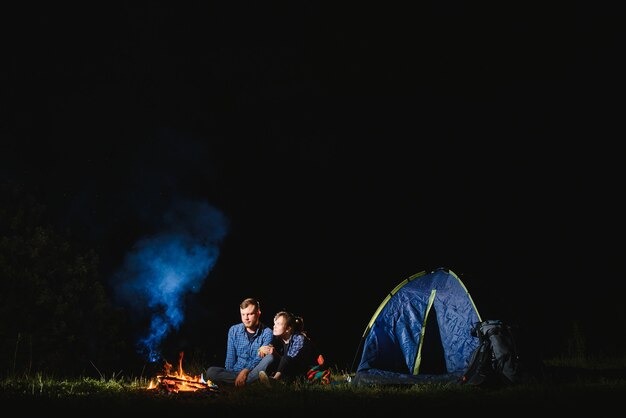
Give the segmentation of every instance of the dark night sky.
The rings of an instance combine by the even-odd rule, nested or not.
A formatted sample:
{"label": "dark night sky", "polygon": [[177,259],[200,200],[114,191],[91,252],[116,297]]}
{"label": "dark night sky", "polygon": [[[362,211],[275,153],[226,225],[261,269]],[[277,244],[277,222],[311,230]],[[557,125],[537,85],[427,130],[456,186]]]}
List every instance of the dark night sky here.
{"label": "dark night sky", "polygon": [[624,331],[624,309],[620,295],[623,260],[623,159],[617,151],[623,136],[623,71],[618,36],[623,5],[594,10],[582,5],[554,9],[486,2],[470,5],[454,1],[408,9],[398,6],[321,7],[310,2],[220,6],[203,4],[111,7],[46,5],[5,14],[2,79],[2,177],[28,185],[47,204],[60,226],[69,226],[85,246],[98,249],[105,278],[114,276],[137,241],[159,233],[159,218],[181,199],[213,205],[229,222],[216,264],[196,292],[185,297],[185,319],[173,345],[203,344],[213,356],[223,356],[226,328],[239,320],[237,305],[247,295],[261,298],[265,323],[282,307],[302,314],[311,333],[341,366],[351,362],[362,331],[387,292],[413,273],[443,266],[462,276],[483,317],[507,317],[524,323],[557,326],[565,336],[573,321],[605,318]]}

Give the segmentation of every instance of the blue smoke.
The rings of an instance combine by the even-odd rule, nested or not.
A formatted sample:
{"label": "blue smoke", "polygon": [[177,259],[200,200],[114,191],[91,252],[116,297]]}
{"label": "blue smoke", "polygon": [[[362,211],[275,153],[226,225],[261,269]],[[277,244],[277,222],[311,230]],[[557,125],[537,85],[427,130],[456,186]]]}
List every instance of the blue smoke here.
{"label": "blue smoke", "polygon": [[132,309],[135,318],[144,322],[145,329],[138,342],[138,351],[146,356],[149,361],[156,361],[160,356],[160,345],[169,332],[178,329],[184,320],[184,297],[191,292],[198,292],[217,260],[220,252],[220,245],[227,233],[227,220],[221,212],[205,202],[184,201],[179,203],[165,214],[161,220],[158,231],[154,234],[138,241],[126,257],[123,266],[116,275],[118,297]]}

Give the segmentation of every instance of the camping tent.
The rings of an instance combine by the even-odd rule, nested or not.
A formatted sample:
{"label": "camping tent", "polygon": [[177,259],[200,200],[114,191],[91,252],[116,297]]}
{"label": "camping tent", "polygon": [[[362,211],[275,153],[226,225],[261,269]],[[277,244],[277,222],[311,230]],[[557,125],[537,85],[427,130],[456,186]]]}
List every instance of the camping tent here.
{"label": "camping tent", "polygon": [[[414,383],[426,381],[447,381],[460,378],[467,367],[471,356],[480,341],[470,331],[481,319],[472,299],[465,286],[457,275],[451,271],[443,268],[439,268],[429,273],[420,272],[404,280],[387,295],[375,312],[366,328],[354,360],[363,349],[353,382],[357,384],[393,384]],[[442,366],[439,371],[429,367],[439,359]]]}

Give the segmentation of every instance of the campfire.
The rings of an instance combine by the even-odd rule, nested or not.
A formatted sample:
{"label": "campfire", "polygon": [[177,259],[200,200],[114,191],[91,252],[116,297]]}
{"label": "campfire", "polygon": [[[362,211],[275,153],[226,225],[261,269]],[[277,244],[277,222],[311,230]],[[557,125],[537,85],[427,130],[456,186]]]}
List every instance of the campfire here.
{"label": "campfire", "polygon": [[205,381],[202,375],[194,376],[190,376],[183,371],[182,364],[184,353],[180,351],[178,369],[179,370],[172,372],[173,365],[165,360],[162,374],[156,376],[150,383],[147,390],[156,390],[168,393],[191,392],[201,391],[206,392],[218,392],[218,386],[210,381]]}

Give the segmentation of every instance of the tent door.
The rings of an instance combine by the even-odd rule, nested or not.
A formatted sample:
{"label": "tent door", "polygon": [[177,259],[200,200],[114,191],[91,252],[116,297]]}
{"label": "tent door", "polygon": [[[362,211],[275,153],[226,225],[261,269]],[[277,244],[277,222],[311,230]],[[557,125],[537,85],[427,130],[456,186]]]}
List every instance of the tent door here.
{"label": "tent door", "polygon": [[436,289],[432,289],[428,304],[426,310],[422,327],[416,362],[414,367],[413,374],[444,374],[447,370],[445,362],[444,352],[437,319],[436,311],[433,305],[436,293]]}

